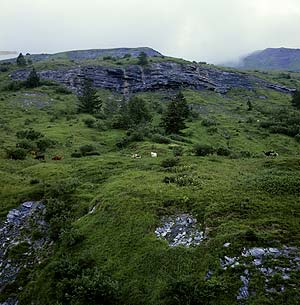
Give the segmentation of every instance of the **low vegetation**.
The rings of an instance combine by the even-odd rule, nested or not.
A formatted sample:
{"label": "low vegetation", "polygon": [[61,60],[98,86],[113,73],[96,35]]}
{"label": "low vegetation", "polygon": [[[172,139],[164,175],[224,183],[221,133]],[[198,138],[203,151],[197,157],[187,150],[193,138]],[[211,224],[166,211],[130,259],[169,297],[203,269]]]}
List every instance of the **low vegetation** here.
{"label": "low vegetation", "polygon": [[[225,254],[225,243],[231,243],[229,250],[232,256],[238,255],[246,247],[278,247],[286,245],[299,247],[300,215],[299,197],[300,175],[299,111],[289,95],[267,90],[232,90],[223,95],[210,91],[183,90],[179,92],[164,91],[135,94],[127,100],[115,93],[94,89],[88,79],[79,98],[63,87],[51,83],[28,87],[9,80],[7,71],[0,74],[1,87],[0,98],[0,182],[1,221],[9,211],[25,200],[42,200],[46,206],[46,219],[49,225],[49,234],[53,242],[46,259],[19,278],[20,286],[10,294],[17,294],[21,305],[36,304],[50,305],[55,304],[73,305],[96,304],[152,305],[157,304],[237,304],[236,295],[242,284],[237,269],[229,268],[226,272],[220,268],[220,260]],[[170,247],[166,241],[157,239],[154,233],[164,216],[189,213],[198,219],[198,224],[208,237],[197,247]],[[287,282],[282,293],[266,294],[258,276],[251,284],[257,295],[249,297],[248,304],[295,304],[295,296],[299,296],[299,275],[294,273]],[[26,249],[26,244],[21,244],[9,253],[13,259]],[[263,152],[272,150],[278,153],[278,157],[266,157]],[[127,56],[117,61],[137,61]],[[206,279],[208,271],[214,269],[214,274]],[[102,58],[108,64],[113,58]],[[6,301],[1,294],[0,302]]]}

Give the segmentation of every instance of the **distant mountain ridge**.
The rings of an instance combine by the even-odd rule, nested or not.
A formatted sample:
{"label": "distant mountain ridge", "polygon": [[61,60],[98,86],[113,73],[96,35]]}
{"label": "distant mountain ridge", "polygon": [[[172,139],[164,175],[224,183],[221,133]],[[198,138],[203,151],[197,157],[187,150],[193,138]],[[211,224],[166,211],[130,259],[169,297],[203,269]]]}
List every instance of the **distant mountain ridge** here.
{"label": "distant mountain ridge", "polygon": [[33,62],[37,62],[50,59],[59,59],[82,60],[97,59],[95,58],[106,56],[110,56],[118,58],[124,57],[125,55],[129,55],[133,57],[138,57],[141,52],[145,53],[150,57],[162,57],[163,55],[157,51],[151,48],[147,47],[138,47],[136,48],[120,48],[100,49],[78,50],[68,51],[51,54],[46,53],[44,54],[32,54],[28,55]]}
{"label": "distant mountain ridge", "polygon": [[243,58],[241,62],[234,67],[239,68],[253,70],[272,70],[293,71],[297,72],[300,71],[300,49],[282,48],[269,48],[260,51],[256,51],[249,55]]}

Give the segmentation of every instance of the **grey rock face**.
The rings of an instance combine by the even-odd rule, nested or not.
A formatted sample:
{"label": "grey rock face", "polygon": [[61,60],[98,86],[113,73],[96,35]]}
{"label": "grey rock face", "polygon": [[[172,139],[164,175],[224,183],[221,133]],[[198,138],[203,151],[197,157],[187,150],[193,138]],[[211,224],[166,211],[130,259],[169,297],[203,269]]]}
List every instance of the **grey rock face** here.
{"label": "grey rock face", "polygon": [[[10,211],[7,216],[6,221],[0,224],[0,291],[5,288],[6,285],[13,282],[22,268],[26,268],[39,261],[40,257],[41,251],[49,242],[47,235],[48,226],[44,220],[44,207],[43,203],[30,201],[31,202],[25,202],[17,208]],[[17,300],[14,298],[7,300],[5,304],[17,304]],[[37,237],[33,238],[32,232],[34,231],[39,232]]]}
{"label": "grey rock face", "polygon": [[162,220],[162,226],[157,228],[155,231],[156,236],[161,239],[167,240],[170,246],[171,247],[182,246],[189,247],[193,245],[199,245],[203,241],[204,237],[204,232],[197,230],[196,226],[197,220],[190,215],[186,214],[182,214],[172,217],[167,217]]}
{"label": "grey rock face", "polygon": [[[91,66],[86,66],[65,70],[54,70],[40,71],[39,74],[42,79],[56,81],[64,85],[75,92],[80,92],[84,77],[92,79],[95,87],[115,91],[125,95],[129,95],[133,93],[145,91],[151,91],[165,89],[175,89],[188,88],[196,90],[208,89],[223,94],[232,88],[241,88],[251,90],[257,87],[267,88],[286,93],[292,92],[295,90],[280,85],[268,83],[264,80],[249,75],[236,72],[229,72],[209,66],[202,66],[195,64],[182,64],[171,62],[163,62],[159,63],[153,63],[147,67],[143,67],[136,65],[130,65],[125,67]],[[29,74],[30,70],[19,70],[11,74],[12,79],[17,80],[25,80]]]}

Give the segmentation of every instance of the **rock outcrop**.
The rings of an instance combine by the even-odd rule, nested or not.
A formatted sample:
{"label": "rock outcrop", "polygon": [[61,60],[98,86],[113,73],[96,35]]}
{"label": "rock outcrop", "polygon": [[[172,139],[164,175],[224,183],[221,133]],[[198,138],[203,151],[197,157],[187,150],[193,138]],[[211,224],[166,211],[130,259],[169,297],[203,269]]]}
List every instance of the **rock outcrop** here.
{"label": "rock outcrop", "polygon": [[[50,240],[47,236],[48,234],[48,226],[44,219],[45,205],[40,202],[25,202],[17,208],[12,210],[8,213],[6,221],[0,224],[0,294],[5,291],[6,287],[13,284],[21,270],[25,268],[29,268],[38,262],[42,257],[43,249],[49,244]],[[3,303],[9,305],[18,303],[14,296]],[[23,287],[19,287],[20,291]]]}
{"label": "rock outcrop", "polygon": [[[230,72],[211,66],[207,66],[195,64],[181,64],[173,62],[162,62],[158,63],[153,63],[148,66],[144,67],[137,65],[131,65],[122,67],[108,66],[84,66],[66,70],[48,70],[39,72],[40,77],[47,80],[56,81],[66,86],[75,92],[79,92],[84,78],[88,78],[92,79],[95,87],[112,90],[127,95],[132,93],[165,89],[173,89],[188,88],[196,90],[201,90],[206,89],[221,93],[225,93],[232,88],[241,88],[250,90],[257,87],[264,88],[268,88],[285,93],[290,93],[295,90],[277,84],[273,84],[259,78],[247,74],[236,72]],[[13,80],[23,80],[27,78],[29,71],[28,69],[14,72],[11,76]]]}

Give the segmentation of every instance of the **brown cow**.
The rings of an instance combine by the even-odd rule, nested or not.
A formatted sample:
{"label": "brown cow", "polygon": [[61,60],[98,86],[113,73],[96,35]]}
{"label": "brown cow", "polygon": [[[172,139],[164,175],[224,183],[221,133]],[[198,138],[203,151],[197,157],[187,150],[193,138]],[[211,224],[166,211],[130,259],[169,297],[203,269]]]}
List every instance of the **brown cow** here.
{"label": "brown cow", "polygon": [[52,160],[59,161],[57,160],[61,160],[64,158],[61,156],[54,156],[53,155]]}

